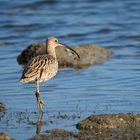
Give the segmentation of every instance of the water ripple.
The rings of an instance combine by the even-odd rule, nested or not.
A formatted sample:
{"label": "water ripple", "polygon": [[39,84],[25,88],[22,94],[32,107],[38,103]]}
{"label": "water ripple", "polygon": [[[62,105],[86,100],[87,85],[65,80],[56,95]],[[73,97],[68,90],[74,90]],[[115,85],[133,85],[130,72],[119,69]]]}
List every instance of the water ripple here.
{"label": "water ripple", "polygon": [[[98,114],[105,113],[123,113],[130,112],[139,113],[140,86],[140,52],[139,48],[140,42],[140,13],[139,15],[140,4],[139,0],[128,1],[94,0],[96,1],[86,0],[76,1],[62,0],[58,1],[54,0],[29,0],[20,1],[16,0],[12,1],[8,0],[1,0],[0,3],[0,81],[0,94],[1,98],[0,102],[5,102],[8,106],[7,114],[8,113],[16,111],[30,110],[35,113],[37,109],[34,92],[37,85],[29,84],[23,84],[18,81],[21,75],[23,68],[16,63],[16,58],[21,51],[30,44],[44,42],[48,36],[57,36],[63,42],[64,42],[70,46],[74,46],[82,44],[96,44],[101,47],[107,47],[111,52],[111,57],[105,64],[93,66],[80,70],[76,70],[68,68],[61,69],[55,78],[41,85],[41,95],[46,105],[45,109],[51,114],[48,118],[47,114],[44,119],[51,121],[52,118],[55,123],[43,126],[43,130],[59,127],[64,128],[66,123],[72,124],[76,124],[78,120],[74,121],[56,121],[52,116],[59,113],[70,114],[77,113],[83,119],[94,112]],[[35,126],[27,130],[28,124],[26,122],[22,123],[20,129],[16,121],[15,125],[18,131],[12,130],[12,124],[8,127],[3,123],[0,127],[0,131],[9,133],[17,139],[26,139],[35,134],[34,133]],[[34,116],[31,112],[30,119],[37,119],[37,115]],[[74,130],[76,128],[72,127],[70,129]]]}

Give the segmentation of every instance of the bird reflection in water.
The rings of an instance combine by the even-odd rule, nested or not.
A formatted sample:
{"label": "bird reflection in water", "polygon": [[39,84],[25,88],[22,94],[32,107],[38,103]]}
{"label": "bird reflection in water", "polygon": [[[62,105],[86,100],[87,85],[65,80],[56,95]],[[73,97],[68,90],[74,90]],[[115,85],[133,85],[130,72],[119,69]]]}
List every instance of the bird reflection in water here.
{"label": "bird reflection in water", "polygon": [[43,115],[43,112],[41,111],[38,112],[38,117],[36,125],[36,134],[39,135],[40,134],[43,123],[42,119]]}

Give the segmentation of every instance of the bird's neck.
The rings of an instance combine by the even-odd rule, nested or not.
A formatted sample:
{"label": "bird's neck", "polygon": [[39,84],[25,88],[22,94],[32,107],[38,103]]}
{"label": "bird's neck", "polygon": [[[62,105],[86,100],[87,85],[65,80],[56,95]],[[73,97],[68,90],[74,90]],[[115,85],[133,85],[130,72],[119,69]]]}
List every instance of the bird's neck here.
{"label": "bird's neck", "polygon": [[51,46],[53,45],[48,43],[46,47],[47,47],[47,54],[53,56],[55,58],[56,58],[56,54],[55,47]]}

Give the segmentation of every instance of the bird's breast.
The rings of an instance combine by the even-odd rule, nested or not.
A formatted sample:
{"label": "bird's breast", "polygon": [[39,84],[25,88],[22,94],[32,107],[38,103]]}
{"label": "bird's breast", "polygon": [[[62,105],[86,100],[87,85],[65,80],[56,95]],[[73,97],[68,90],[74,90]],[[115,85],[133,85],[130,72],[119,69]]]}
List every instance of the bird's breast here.
{"label": "bird's breast", "polygon": [[57,60],[56,62],[50,63],[44,67],[40,73],[41,73],[40,78],[40,82],[44,82],[52,78],[57,74],[58,70],[58,65]]}

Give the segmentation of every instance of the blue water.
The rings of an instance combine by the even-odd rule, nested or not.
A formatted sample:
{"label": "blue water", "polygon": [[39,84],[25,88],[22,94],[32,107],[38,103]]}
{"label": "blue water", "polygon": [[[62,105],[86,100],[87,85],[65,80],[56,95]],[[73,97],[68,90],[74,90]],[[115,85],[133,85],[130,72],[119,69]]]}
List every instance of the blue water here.
{"label": "blue water", "polygon": [[[44,122],[42,127],[41,132],[55,128],[62,128],[68,130],[76,131],[75,124],[91,114],[126,113],[131,112],[136,113],[140,113],[140,13],[139,15],[140,4],[140,0],[99,0],[66,0],[26,0],[22,1],[16,0],[1,0],[0,3],[0,102],[7,104],[7,109],[4,117],[0,121],[0,132],[4,132],[15,138],[20,140],[30,138],[35,135],[37,116],[37,107],[34,93],[35,89],[35,85],[31,84],[25,84],[19,83],[19,79],[23,70],[22,66],[17,63],[16,59],[23,49],[32,43],[44,43],[47,37],[52,36],[58,37],[60,41],[70,46],[74,46],[82,44],[95,44],[100,47],[104,47],[110,50],[112,54],[108,61],[101,65],[91,66],[85,69],[77,70],[69,68],[60,69],[58,75],[53,79],[41,85],[41,95],[45,103],[43,119],[41,120]],[[66,118],[62,118],[59,116],[66,116]]]}

